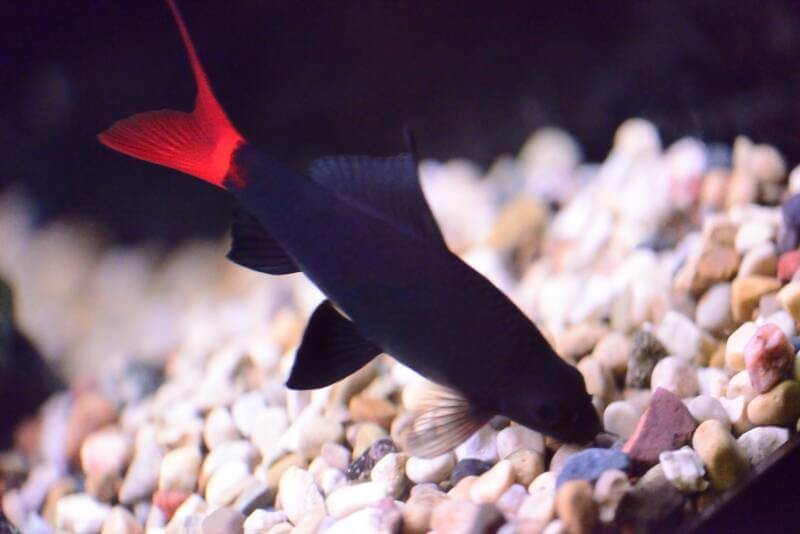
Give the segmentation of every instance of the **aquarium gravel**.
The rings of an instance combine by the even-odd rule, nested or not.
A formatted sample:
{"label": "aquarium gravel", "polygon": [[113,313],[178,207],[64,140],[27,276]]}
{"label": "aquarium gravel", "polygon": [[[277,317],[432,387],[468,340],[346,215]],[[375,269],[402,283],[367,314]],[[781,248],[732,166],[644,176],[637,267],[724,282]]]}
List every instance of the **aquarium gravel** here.
{"label": "aquarium gravel", "polygon": [[[583,163],[579,146],[567,133],[554,129],[538,130],[515,157],[503,156],[485,172],[467,161],[421,162],[422,185],[450,248],[502,289],[543,331],[560,355],[580,370],[608,434],[586,446],[564,444],[502,418],[495,418],[453,451],[430,459],[406,455],[402,435],[433,384],[385,355],[335,385],[315,391],[289,391],[283,386],[307,318],[322,296],[302,275],[267,277],[225,261],[226,241],[189,243],[165,255],[155,247],[110,247],[96,228],[58,222],[36,229],[20,198],[5,196],[0,207],[0,273],[14,285],[17,321],[71,385],[15,429],[15,449],[0,454],[2,512],[9,522],[24,533],[314,533],[568,533],[646,531],[696,515],[794,435],[800,414],[797,322],[800,316],[800,169],[790,173],[777,149],[738,137],[731,148],[685,137],[664,148],[654,125],[634,118],[620,125],[607,158],[600,164]],[[487,368],[500,355],[485,354]]]}

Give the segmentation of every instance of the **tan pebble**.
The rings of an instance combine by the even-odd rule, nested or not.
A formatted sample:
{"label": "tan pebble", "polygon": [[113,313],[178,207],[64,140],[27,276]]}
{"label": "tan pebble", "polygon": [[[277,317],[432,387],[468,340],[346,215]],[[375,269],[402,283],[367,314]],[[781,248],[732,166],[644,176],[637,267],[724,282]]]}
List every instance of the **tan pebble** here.
{"label": "tan pebble", "polygon": [[593,497],[592,485],[586,480],[571,480],[563,483],[558,489],[556,496],[556,509],[558,516],[567,526],[571,534],[587,534],[593,532],[598,513]]}
{"label": "tan pebble", "polygon": [[445,501],[446,497],[441,492],[430,492],[420,495],[412,495],[402,508],[404,533],[411,534],[422,534],[428,532],[431,528],[431,518],[434,508],[439,504]]}
{"label": "tan pebble", "polygon": [[87,391],[77,396],[74,401],[69,414],[64,445],[67,458],[74,463],[77,459],[80,447],[83,441],[90,433],[111,423],[116,419],[117,415],[111,403],[102,395],[93,391]]}
{"label": "tan pebble", "polygon": [[777,298],[785,310],[793,317],[796,322],[800,322],[800,282],[796,281],[792,281],[781,289],[777,294]]}
{"label": "tan pebble", "polygon": [[481,504],[463,500],[454,500],[443,501],[435,508],[431,517],[431,528],[437,532],[452,534],[470,534],[478,532],[492,532],[503,523],[503,516],[494,505],[486,503]]}
{"label": "tan pebble", "polygon": [[767,293],[778,291],[781,287],[781,282],[777,278],[759,275],[750,275],[748,276],[735,278],[732,283],[732,289],[731,306],[733,319],[738,322],[746,321],[750,320],[761,296]]}
{"label": "tan pebble", "polygon": [[552,472],[544,472],[535,479],[528,488],[529,496],[523,502],[518,510],[518,517],[533,520],[544,523],[549,521],[555,516],[555,485],[556,479]]}
{"label": "tan pebble", "polygon": [[271,487],[277,487],[280,480],[286,470],[290,467],[305,467],[306,463],[302,455],[296,453],[292,453],[281,458],[268,467],[261,465],[256,471],[256,476]]}
{"label": "tan pebble", "polygon": [[211,476],[205,490],[205,497],[207,502],[213,506],[226,506],[232,503],[247,486],[251,484],[253,479],[250,475],[250,468],[247,463],[240,460],[234,460],[224,464]]}
{"label": "tan pebble", "polygon": [[731,487],[749,473],[751,469],[749,461],[729,431],[719,422],[715,420],[710,420],[702,423],[698,426],[692,439],[692,446],[703,461],[714,489],[718,491],[723,491]]}
{"label": "tan pebble", "polygon": [[785,380],[767,392],[754,397],[747,407],[747,415],[752,424],[759,425],[792,426],[800,416],[800,383],[793,380]]}
{"label": "tan pebble", "polygon": [[577,368],[583,376],[586,385],[586,389],[588,393],[601,399],[606,400],[612,398],[615,389],[613,381],[610,375],[593,356],[588,356],[578,361]]}
{"label": "tan pebble", "polygon": [[528,449],[519,449],[505,458],[511,463],[516,482],[528,486],[538,476],[545,470],[545,463],[544,456],[536,451]]}
{"label": "tan pebble", "polygon": [[479,476],[478,480],[472,484],[470,491],[470,497],[474,502],[483,503],[489,503],[494,502],[515,482],[515,475],[512,464],[509,460],[502,460],[493,466],[491,469]]}
{"label": "tan pebble", "polygon": [[447,492],[448,497],[456,499],[470,499],[470,490],[475,481],[478,480],[478,476],[470,475],[463,478],[451,489]]}
{"label": "tan pebble", "polygon": [[388,453],[376,463],[370,473],[370,480],[382,483],[393,497],[399,498],[406,489],[407,483],[405,472],[405,468],[408,458],[407,454],[399,453]]}
{"label": "tan pebble", "polygon": [[749,371],[745,369],[735,374],[730,380],[727,387],[725,396],[728,398],[735,398],[741,396],[748,402],[750,401],[758,394],[752,386],[750,379]]}
{"label": "tan pebble", "polygon": [[696,366],[692,363],[684,358],[677,356],[667,356],[659,361],[653,370],[651,377],[651,390],[654,391],[660,387],[670,391],[679,397],[684,398],[697,394],[699,387],[697,376]]}
{"label": "tan pebble", "polygon": [[569,361],[575,361],[580,357],[590,352],[600,339],[608,333],[608,327],[598,322],[586,321],[577,324],[567,329],[558,337],[556,346],[558,354]]}
{"label": "tan pebble", "polygon": [[387,432],[382,427],[377,424],[369,422],[359,424],[357,432],[353,441],[353,459],[360,457],[371,445],[378,441],[389,437]]}
{"label": "tan pebble", "polygon": [[711,246],[702,252],[698,260],[697,267],[697,274],[704,282],[703,286],[707,287],[714,283],[730,280],[737,271],[739,263],[739,257],[737,253],[733,248],[721,246]]}
{"label": "tan pebble", "polygon": [[728,185],[729,174],[726,170],[718,169],[712,169],[705,174],[702,183],[700,195],[700,201],[702,205],[714,208],[720,208],[724,205],[725,197]]}
{"label": "tan pebble", "polygon": [[395,406],[390,402],[384,399],[375,397],[370,397],[363,395],[356,395],[350,400],[349,407],[350,413],[354,421],[359,422],[370,422],[375,423],[384,428],[388,429],[392,420],[395,416],[397,411]]}
{"label": "tan pebble", "polygon": [[201,454],[198,448],[193,445],[176,448],[167,453],[164,457],[161,464],[158,487],[161,491],[171,491],[175,490],[190,493],[194,491],[197,484],[202,458]]}
{"label": "tan pebble", "polygon": [[627,337],[620,333],[616,332],[610,332],[600,340],[593,350],[592,355],[600,364],[605,370],[609,372],[619,380],[623,380],[626,374],[628,361],[631,350],[631,342]]}
{"label": "tan pebble", "polygon": [[285,523],[287,519],[285,512],[279,511],[268,511],[264,509],[256,509],[247,516],[243,525],[245,534],[262,534],[269,531],[270,528],[281,523]]}
{"label": "tan pebble", "polygon": [[625,472],[616,469],[612,469],[603,472],[595,483],[593,496],[598,506],[599,518],[603,523],[608,523],[613,521],[620,503],[631,486],[629,481],[628,476]]}
{"label": "tan pebble", "polygon": [[410,427],[416,418],[416,414],[411,411],[405,411],[398,414],[392,421],[390,429],[390,436],[393,442],[398,443],[402,443],[404,434]]}
{"label": "tan pebble", "polygon": [[550,462],[549,470],[556,474],[561,470],[566,462],[570,457],[584,449],[582,446],[571,444],[565,444],[560,446],[553,455]]}
{"label": "tan pebble", "polygon": [[760,275],[774,277],[777,273],[777,253],[775,247],[771,242],[767,242],[755,246],[748,251],[742,259],[739,270],[739,276],[756,275]]}
{"label": "tan pebble", "polygon": [[735,372],[741,371],[745,369],[744,351],[747,344],[758,328],[755,322],[749,321],[739,326],[729,337],[726,344],[725,357],[725,365],[731,370]]}
{"label": "tan pebble", "polygon": [[144,532],[142,525],[138,522],[132,513],[122,506],[115,506],[107,516],[103,524],[101,534],[140,534]]}
{"label": "tan pebble", "polygon": [[606,430],[624,439],[628,438],[633,434],[640,417],[640,413],[630,401],[614,401],[607,406],[603,414],[603,423]]}

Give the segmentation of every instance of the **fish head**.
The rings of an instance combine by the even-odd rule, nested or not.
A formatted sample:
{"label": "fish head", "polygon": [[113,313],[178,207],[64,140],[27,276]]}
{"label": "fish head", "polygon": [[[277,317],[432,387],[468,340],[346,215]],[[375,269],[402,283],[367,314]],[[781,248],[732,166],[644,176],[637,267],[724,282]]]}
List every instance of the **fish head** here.
{"label": "fish head", "polygon": [[550,372],[534,377],[529,381],[519,380],[514,392],[508,396],[501,412],[518,423],[536,430],[564,442],[584,444],[592,440],[603,428],[599,415],[592,402],[592,397],[587,393],[583,376],[572,366],[560,360]]}

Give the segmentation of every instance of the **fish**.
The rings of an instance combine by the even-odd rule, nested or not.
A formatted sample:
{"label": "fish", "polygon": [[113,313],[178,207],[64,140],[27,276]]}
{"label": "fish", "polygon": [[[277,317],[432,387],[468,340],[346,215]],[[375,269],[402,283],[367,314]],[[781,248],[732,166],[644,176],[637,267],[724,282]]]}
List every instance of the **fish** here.
{"label": "fish", "polygon": [[603,429],[581,374],[555,352],[534,323],[502,292],[449,249],[423,193],[418,173],[418,155],[413,135],[406,134],[406,150],[395,156],[336,155],[317,158],[306,172],[294,170],[244,138],[233,125],[214,94],[175,0],[167,0],[185,47],[197,89],[193,111],[162,110],[139,113],[115,123],[97,137],[101,143],[123,154],[183,172],[228,192],[236,202],[229,259],[242,266],[271,276],[303,272],[326,297],[310,315],[286,383],[289,389],[307,390],[326,387],[352,374],[384,352],[438,385],[420,404],[403,436],[404,446],[414,456],[433,457],[452,450],[497,415],[565,442],[587,443]]}

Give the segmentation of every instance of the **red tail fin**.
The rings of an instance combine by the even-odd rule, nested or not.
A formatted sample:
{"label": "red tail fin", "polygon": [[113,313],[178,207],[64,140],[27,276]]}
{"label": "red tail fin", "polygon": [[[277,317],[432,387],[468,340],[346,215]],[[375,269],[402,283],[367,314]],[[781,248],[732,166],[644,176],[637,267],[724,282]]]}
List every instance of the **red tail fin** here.
{"label": "red tail fin", "polygon": [[235,182],[242,180],[231,170],[231,159],[236,148],[245,141],[231,123],[213,93],[183,20],[173,0],[166,0],[174,16],[187,51],[197,88],[195,107],[191,113],[169,110],[151,111],[137,114],[117,122],[98,136],[99,140],[108,147],[130,156],[178,170],[202,179],[220,187],[227,178]]}

